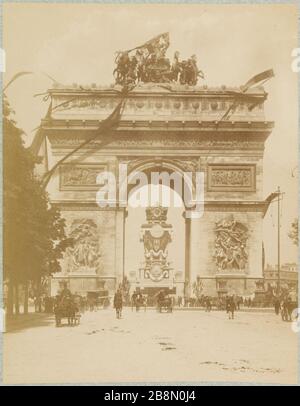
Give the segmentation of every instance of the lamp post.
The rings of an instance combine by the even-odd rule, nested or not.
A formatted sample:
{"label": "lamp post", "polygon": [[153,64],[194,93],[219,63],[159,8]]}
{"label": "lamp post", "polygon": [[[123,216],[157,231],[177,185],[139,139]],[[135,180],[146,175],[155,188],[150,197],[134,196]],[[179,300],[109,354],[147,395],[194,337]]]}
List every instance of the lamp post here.
{"label": "lamp post", "polygon": [[280,226],[281,228],[280,221],[280,201],[282,200],[284,192],[281,192],[279,185],[276,191],[276,192],[271,193],[270,195],[266,200],[268,207],[271,203],[276,202],[277,202],[277,269],[278,273],[277,276],[277,294],[279,297],[281,285],[280,270],[281,265],[280,264]]}
{"label": "lamp post", "polygon": [[280,203],[281,195],[280,188],[279,185],[277,190],[278,196],[277,201],[278,205],[277,210],[278,208],[278,217],[277,215],[278,222],[277,227],[278,225],[277,246],[277,254],[278,252],[277,261],[277,267],[278,271],[277,280],[277,288],[278,296],[280,293]]}

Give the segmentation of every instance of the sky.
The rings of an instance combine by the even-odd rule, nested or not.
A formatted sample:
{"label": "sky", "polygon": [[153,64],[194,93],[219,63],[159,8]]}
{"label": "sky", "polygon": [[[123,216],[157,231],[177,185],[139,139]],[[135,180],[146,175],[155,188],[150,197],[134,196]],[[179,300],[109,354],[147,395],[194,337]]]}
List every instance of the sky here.
{"label": "sky", "polygon": [[[291,71],[292,50],[297,47],[297,8],[293,5],[161,5],[46,4],[15,4],[3,4],[3,42],[6,55],[6,71],[3,78],[4,84],[18,71],[32,71],[36,73],[19,79],[7,91],[8,98],[15,111],[17,123],[26,132],[26,145],[30,144],[34,133],[33,129],[38,126],[48,107],[41,97],[32,97],[51,87],[51,82],[42,72],[46,73],[60,83],[67,84],[77,83],[83,85],[94,83],[104,85],[113,83],[115,51],[130,49],[163,32],[169,31],[171,44],[167,55],[171,58],[175,50],[179,50],[182,60],[196,53],[199,67],[205,74],[204,84],[211,86],[240,86],[254,75],[272,67],[276,76],[264,85],[269,98],[265,103],[266,120],[275,122],[275,127],[265,146],[264,167],[264,198],[280,186],[285,195],[282,203],[281,252],[281,262],[291,262],[297,260],[297,249],[287,236],[291,223],[298,215],[297,189],[298,139],[298,105],[297,74]],[[272,204],[264,220],[264,240],[267,262],[275,264],[277,260],[277,219],[276,206]],[[144,222],[143,213],[139,215],[140,223]]]}

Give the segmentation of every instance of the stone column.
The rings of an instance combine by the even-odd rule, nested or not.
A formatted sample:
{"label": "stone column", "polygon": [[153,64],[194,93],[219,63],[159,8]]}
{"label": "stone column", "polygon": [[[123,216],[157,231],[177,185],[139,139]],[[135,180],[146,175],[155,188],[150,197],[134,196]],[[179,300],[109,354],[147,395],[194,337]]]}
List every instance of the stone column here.
{"label": "stone column", "polygon": [[189,298],[190,294],[190,290],[189,286],[190,282],[190,239],[191,223],[191,219],[186,217],[186,216],[184,211],[183,216],[185,220],[185,265],[184,286],[184,296]]}
{"label": "stone column", "polygon": [[[190,287],[196,280],[197,276],[201,276],[201,261],[202,250],[205,248],[201,244],[201,228],[202,218],[194,218],[190,220],[190,247],[189,251],[190,261]],[[191,292],[192,295],[192,289]]]}
{"label": "stone column", "polygon": [[184,212],[183,215],[185,219],[185,296],[190,297],[192,294],[192,285],[198,275],[200,276],[201,266],[201,218],[193,218],[191,219],[186,216],[186,212]]}
{"label": "stone column", "polygon": [[125,271],[124,267],[125,265],[125,225],[127,214],[126,208],[118,208],[115,213],[116,217],[115,240],[116,238],[115,251],[115,269],[116,283],[116,287],[121,283],[122,283]]}

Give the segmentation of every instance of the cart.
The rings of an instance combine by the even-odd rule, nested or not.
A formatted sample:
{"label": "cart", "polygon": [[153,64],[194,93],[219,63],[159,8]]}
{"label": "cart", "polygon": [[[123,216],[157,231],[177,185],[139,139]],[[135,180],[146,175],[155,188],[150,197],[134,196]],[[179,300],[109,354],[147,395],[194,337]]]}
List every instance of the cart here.
{"label": "cart", "polygon": [[79,309],[75,302],[70,298],[66,299],[62,299],[60,302],[55,305],[54,310],[56,325],[56,327],[60,327],[62,324],[62,320],[67,320],[67,324],[70,326],[75,326],[80,324],[81,315],[79,311]]}
{"label": "cart", "polygon": [[164,311],[169,312],[167,313],[172,313],[173,311],[172,298],[168,297],[163,297],[165,298],[159,298],[157,302],[158,311],[161,313]]}

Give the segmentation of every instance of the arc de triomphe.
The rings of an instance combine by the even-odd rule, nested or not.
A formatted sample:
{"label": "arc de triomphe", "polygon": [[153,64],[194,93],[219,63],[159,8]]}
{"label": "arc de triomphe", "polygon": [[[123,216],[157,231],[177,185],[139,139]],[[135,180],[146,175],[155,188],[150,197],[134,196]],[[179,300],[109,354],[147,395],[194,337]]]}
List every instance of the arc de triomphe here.
{"label": "arc de triomphe", "polygon": [[[110,142],[100,148],[101,139],[96,139],[88,144],[60,166],[51,179],[47,187],[52,203],[59,207],[66,221],[68,234],[76,244],[68,249],[62,262],[62,273],[54,275],[52,283],[55,290],[61,281],[69,281],[70,290],[80,292],[95,290],[105,282],[106,288],[113,292],[125,273],[124,264],[124,229],[126,222],[126,208],[120,206],[101,208],[96,204],[96,193],[99,187],[96,182],[97,175],[104,170],[112,171],[118,179],[119,163],[127,163],[129,172],[134,170],[199,171],[204,172],[204,183],[205,198],[204,215],[199,219],[186,218],[185,251],[185,271],[176,276],[174,283],[178,294],[191,294],[191,285],[200,279],[205,293],[212,294],[234,292],[238,294],[252,294],[262,281],[262,222],[268,204],[263,199],[263,159],[265,142],[274,124],[265,120],[264,112],[265,90],[257,86],[247,92],[251,97],[251,101],[241,98],[229,119],[220,119],[236,99],[233,88],[212,88],[173,84],[167,87],[151,83],[138,85],[128,94],[119,123],[112,133]],[[40,170],[46,171],[65,155],[97,131],[99,125],[113,110],[121,98],[114,87],[98,87],[94,85],[84,90],[75,85],[69,87],[57,85],[50,90],[53,110],[51,116],[42,121],[42,133],[46,136],[38,154],[44,157]]]}

